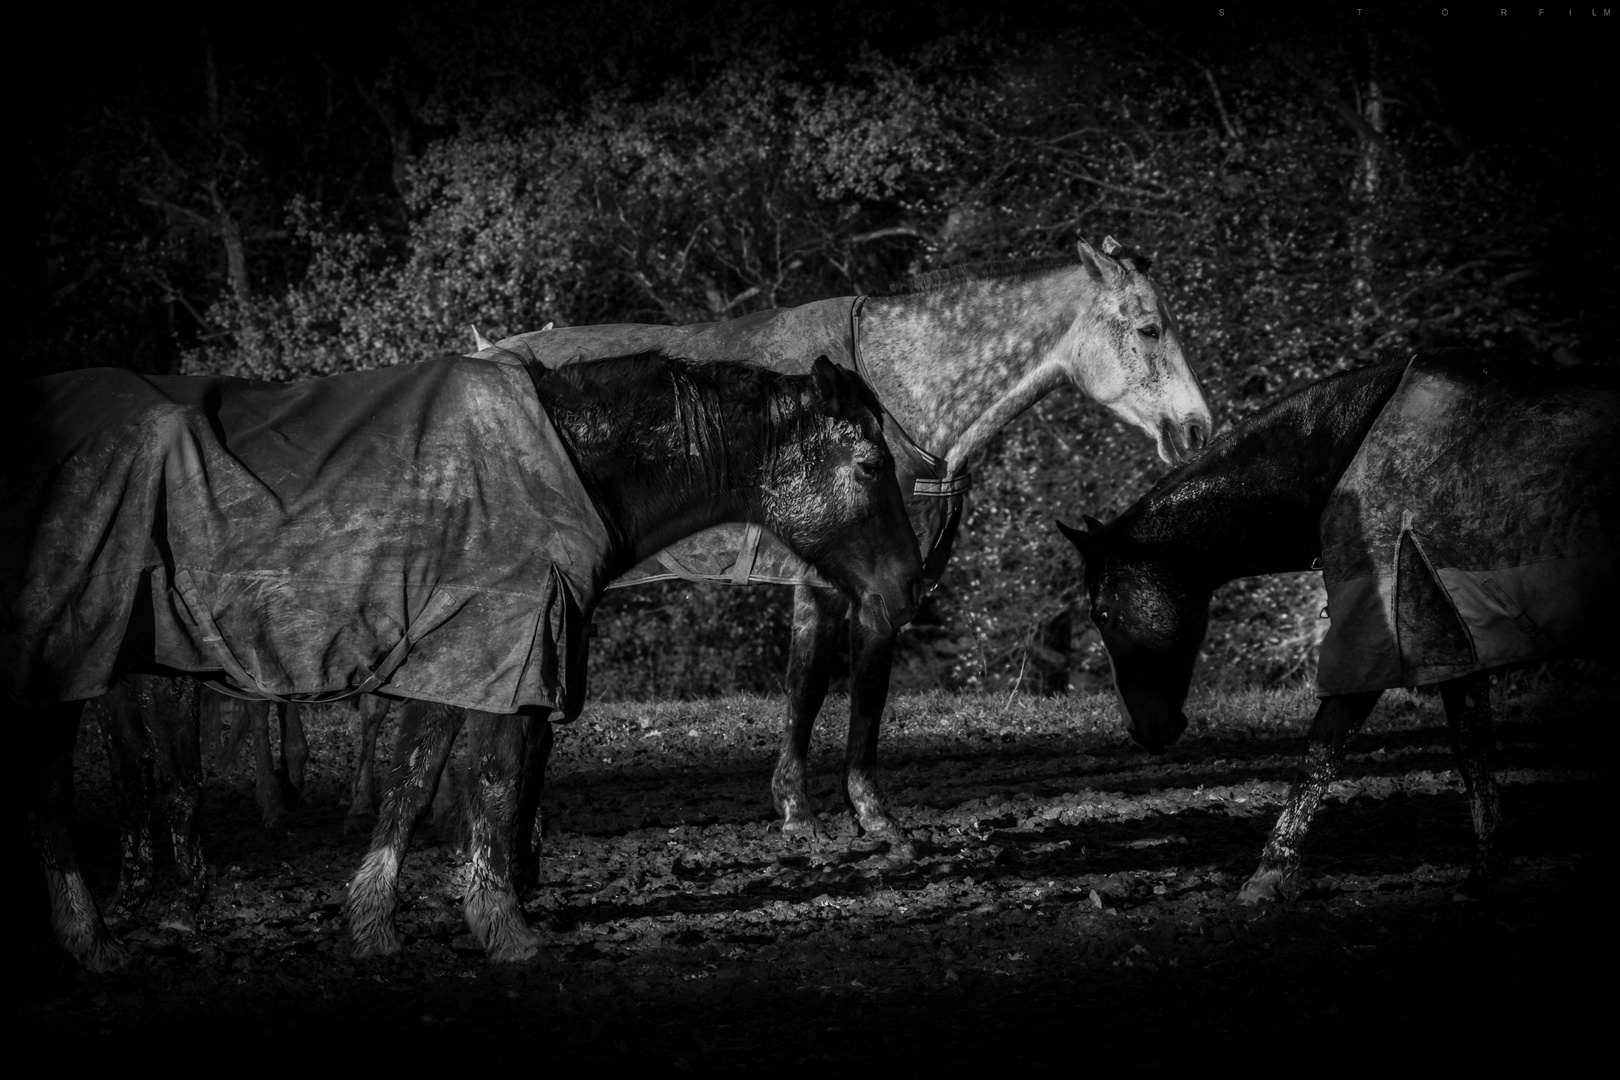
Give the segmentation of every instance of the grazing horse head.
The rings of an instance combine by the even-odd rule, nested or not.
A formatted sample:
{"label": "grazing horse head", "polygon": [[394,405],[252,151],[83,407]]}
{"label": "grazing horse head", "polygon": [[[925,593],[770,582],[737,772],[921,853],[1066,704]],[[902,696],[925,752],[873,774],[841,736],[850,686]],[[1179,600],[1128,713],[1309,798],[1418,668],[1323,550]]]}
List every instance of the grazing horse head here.
{"label": "grazing horse head", "polygon": [[1082,561],[1090,618],[1106,646],[1123,715],[1132,738],[1151,753],[1161,753],[1185,731],[1187,719],[1182,711],[1198,651],[1207,629],[1211,590],[1161,556],[1149,552],[1125,537],[1120,518],[1106,527],[1087,516],[1085,529],[1074,529],[1059,520],[1058,527],[1075,546]]}
{"label": "grazing horse head", "polygon": [[1097,291],[1091,305],[1079,313],[1063,352],[1069,378],[1089,396],[1154,440],[1159,455],[1168,465],[1192,459],[1207,445],[1214,423],[1201,386],[1184,355],[1180,328],[1157,284],[1148,275],[1150,260],[1108,237],[1100,254],[1082,239],[1077,246],[1081,264]]}
{"label": "grazing horse head", "polygon": [[883,431],[878,402],[860,377],[820,357],[809,375],[787,375],[739,362],[698,363],[654,354],[572,364],[538,375],[537,387],[619,549],[620,573],[686,536],[728,521],[761,524],[857,604],[862,621],[884,635],[911,618],[922,594],[922,568]]}

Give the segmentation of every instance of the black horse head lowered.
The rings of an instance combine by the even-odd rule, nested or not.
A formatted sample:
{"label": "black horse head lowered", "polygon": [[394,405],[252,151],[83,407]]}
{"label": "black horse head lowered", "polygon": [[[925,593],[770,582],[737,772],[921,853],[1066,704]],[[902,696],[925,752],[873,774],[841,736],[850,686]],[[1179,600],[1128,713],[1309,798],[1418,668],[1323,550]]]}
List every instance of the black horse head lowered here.
{"label": "black horse head lowered", "polygon": [[786,375],[753,365],[731,362],[697,363],[654,353],[533,370],[540,394],[616,543],[614,572],[622,572],[685,536],[723,522],[759,523],[858,604],[862,620],[882,634],[909,620],[921,598],[921,564],[882,430],[881,411],[868,386],[853,373],[818,358],[810,375]]}
{"label": "black horse head lowered", "polygon": [[1106,526],[1087,516],[1083,530],[1056,523],[1081,557],[1091,617],[1107,649],[1129,735],[1150,752],[1159,753],[1180,736],[1189,723],[1183,711],[1199,649],[1207,631],[1209,603],[1216,587],[1237,577],[1309,568],[1319,549],[1318,523],[1328,497],[1400,377],[1404,365],[1396,362],[1327,378],[1280,400],[1217,440],[1203,457],[1166,475],[1146,496]]}

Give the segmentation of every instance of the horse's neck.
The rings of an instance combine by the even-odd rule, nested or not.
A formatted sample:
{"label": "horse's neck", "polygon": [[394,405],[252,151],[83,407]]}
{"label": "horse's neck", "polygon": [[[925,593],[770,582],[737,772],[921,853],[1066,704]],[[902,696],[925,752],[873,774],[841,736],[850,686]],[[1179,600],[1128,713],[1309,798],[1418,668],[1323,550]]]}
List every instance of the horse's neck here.
{"label": "horse's neck", "polygon": [[[757,498],[752,497],[762,473],[763,444],[758,439],[716,437],[700,450],[684,437],[672,439],[663,432],[613,430],[597,421],[579,418],[565,410],[553,410],[553,418],[581,478],[612,538],[609,571],[616,576],[675,542],[716,524],[758,519]],[[715,455],[725,454],[723,464]]]}
{"label": "horse's neck", "polygon": [[861,314],[859,347],[865,372],[886,408],[921,446],[944,458],[954,474],[1005,425],[1066,379],[1061,362],[1080,309],[1090,303],[1090,288],[1082,272],[958,283],[938,291],[868,299]]}
{"label": "horse's neck", "polygon": [[1149,496],[1130,527],[1131,538],[1177,556],[1213,586],[1244,576],[1309,569],[1320,551],[1318,529],[1328,499],[1399,380],[1405,365],[1396,363],[1361,370],[1314,385],[1284,400],[1215,443],[1202,458],[1169,477]]}

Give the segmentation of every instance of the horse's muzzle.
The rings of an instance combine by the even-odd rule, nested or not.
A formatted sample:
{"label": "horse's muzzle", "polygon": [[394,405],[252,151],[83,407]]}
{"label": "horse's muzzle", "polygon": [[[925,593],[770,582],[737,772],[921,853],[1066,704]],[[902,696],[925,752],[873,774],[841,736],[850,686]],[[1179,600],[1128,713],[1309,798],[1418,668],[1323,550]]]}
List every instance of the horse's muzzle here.
{"label": "horse's muzzle", "polygon": [[1170,463],[1177,464],[1184,463],[1195,458],[1207,447],[1210,435],[1207,424],[1199,418],[1191,418],[1176,422],[1166,419],[1160,423],[1160,452]]}

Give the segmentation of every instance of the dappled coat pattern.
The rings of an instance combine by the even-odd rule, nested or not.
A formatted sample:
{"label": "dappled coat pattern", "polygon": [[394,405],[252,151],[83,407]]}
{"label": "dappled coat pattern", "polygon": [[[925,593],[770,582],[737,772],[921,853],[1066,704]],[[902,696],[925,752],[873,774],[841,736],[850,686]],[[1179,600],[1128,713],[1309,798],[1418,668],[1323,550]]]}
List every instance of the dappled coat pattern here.
{"label": "dappled coat pattern", "polygon": [[[808,372],[815,357],[825,354],[834,364],[862,375],[857,346],[861,298],[845,296],[788,308],[764,310],[729,321],[690,325],[606,324],[553,329],[519,335],[477,352],[480,357],[538,363],[547,368],[650,349],[707,362],[729,360],[750,361],[791,375]],[[687,537],[615,579],[613,588],[672,578],[732,583],[829,584],[767,531],[743,524],[722,524]],[[907,438],[898,437],[894,419],[884,416],[885,432],[912,525],[925,560],[925,575],[936,581],[947,559],[961,511],[962,495],[916,496],[916,481],[944,479],[944,463],[923,458]]]}
{"label": "dappled coat pattern", "polygon": [[224,684],[257,696],[331,695],[383,686],[393,694],[502,713],[533,705],[575,715],[582,705],[588,611],[605,583],[609,539],[522,367],[464,358],[445,359],[279,386],[230,378],[151,378],[116,369],[90,369],[33,381],[14,391],[4,407],[5,471],[0,496],[0,649],[5,692],[33,704],[95,697],[135,664],[221,674]]}
{"label": "dappled coat pattern", "polygon": [[1620,392],[1607,374],[1551,372],[1463,352],[1414,359],[1333,493],[1321,521],[1322,559],[1331,626],[1322,644],[1317,690],[1323,696],[1440,682],[1499,666],[1574,650],[1611,632],[1620,538]]}

